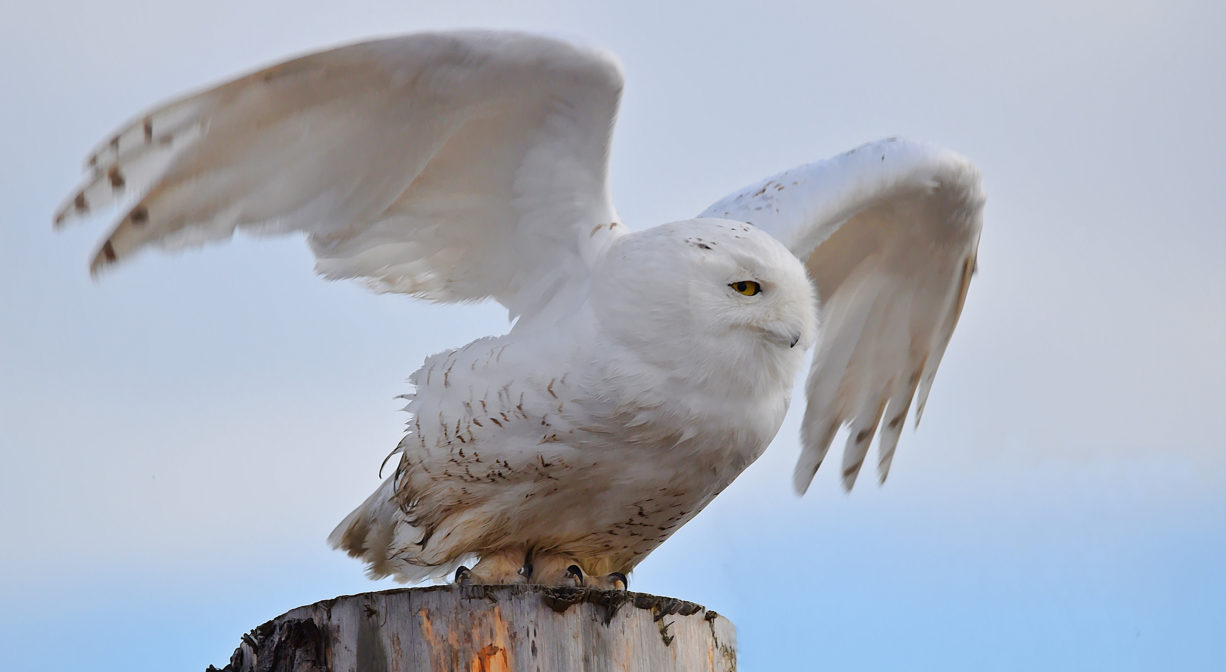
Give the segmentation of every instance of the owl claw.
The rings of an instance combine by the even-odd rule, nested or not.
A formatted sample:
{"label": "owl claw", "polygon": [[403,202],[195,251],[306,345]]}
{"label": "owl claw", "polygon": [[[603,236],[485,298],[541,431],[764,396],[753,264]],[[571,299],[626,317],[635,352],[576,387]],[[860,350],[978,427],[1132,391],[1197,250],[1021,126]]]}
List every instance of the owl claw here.
{"label": "owl claw", "polygon": [[526,580],[531,578],[534,570],[532,563],[526,563],[516,572]]}
{"label": "owl claw", "polygon": [[565,577],[570,580],[574,581],[576,586],[584,586],[584,578],[582,570],[578,565],[571,564],[566,570]]}
{"label": "owl claw", "polygon": [[454,575],[453,582],[460,585],[468,585],[471,581],[471,570],[465,566],[461,565],[457,569]]}

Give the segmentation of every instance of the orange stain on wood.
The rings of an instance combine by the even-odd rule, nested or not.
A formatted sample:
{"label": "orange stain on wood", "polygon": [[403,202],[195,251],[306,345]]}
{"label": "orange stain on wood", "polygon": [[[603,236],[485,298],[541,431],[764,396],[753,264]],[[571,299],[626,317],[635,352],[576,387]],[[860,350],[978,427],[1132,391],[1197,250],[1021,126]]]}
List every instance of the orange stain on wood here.
{"label": "orange stain on wood", "polygon": [[470,663],[470,672],[511,672],[505,648],[493,644],[489,644],[481,649]]}
{"label": "orange stain on wood", "polygon": [[469,664],[469,672],[510,672],[511,668],[506,648],[509,635],[508,625],[503,618],[496,604],[488,614],[483,614],[474,621],[471,634],[475,643],[485,639],[493,640],[478,651]]}

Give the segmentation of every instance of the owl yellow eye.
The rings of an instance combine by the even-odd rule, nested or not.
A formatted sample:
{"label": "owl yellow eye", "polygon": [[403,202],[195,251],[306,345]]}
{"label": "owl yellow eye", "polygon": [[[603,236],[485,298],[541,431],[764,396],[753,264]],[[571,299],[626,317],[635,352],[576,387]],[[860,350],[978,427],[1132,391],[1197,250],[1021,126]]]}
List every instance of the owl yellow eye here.
{"label": "owl yellow eye", "polygon": [[739,293],[746,296],[753,296],[761,293],[761,287],[759,283],[755,281],[739,281],[730,284],[729,286]]}

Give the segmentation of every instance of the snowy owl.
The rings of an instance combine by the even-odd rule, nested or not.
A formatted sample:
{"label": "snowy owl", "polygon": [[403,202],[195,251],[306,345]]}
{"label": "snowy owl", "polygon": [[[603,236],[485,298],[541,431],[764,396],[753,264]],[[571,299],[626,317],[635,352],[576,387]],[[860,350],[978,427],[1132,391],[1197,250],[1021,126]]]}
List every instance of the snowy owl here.
{"label": "snowy owl", "polygon": [[878,474],[884,481],[913,397],[918,421],[931,381],[960,314],[975,262],[984,197],[976,167],[953,152],[899,138],[870,143],[828,160],[801,166],[733,193],[692,219],[634,231],[613,209],[608,182],[609,143],[622,87],[621,67],[608,54],[532,35],[458,31],[382,39],[306,55],[162,105],[132,121],[89,156],[86,181],[54,216],[57,227],[136,194],[90,265],[94,274],[152,245],[171,249],[229,238],[237,229],[262,234],[303,232],[325,278],[358,278],[376,290],[447,302],[495,299],[515,319],[509,332],[429,357],[410,379],[408,430],[393,452],[395,469],[333,532],[329,542],[366,562],[371,576],[413,581],[453,575],[458,582],[625,586],[627,572],[707,504],[765,450],[782,423],[805,351],[815,344],[794,487],[803,494],[842,426],[850,430],[841,465],[843,485],[852,488],[873,437],[879,433]]}

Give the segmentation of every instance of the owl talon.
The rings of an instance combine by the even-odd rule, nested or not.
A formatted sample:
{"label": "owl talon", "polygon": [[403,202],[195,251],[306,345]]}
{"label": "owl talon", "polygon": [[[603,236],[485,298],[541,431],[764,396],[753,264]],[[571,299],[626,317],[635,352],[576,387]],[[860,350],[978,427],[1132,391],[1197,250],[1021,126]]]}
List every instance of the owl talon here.
{"label": "owl talon", "polygon": [[566,570],[565,577],[570,580],[574,581],[576,586],[584,586],[584,576],[581,568],[577,565],[571,564]]}
{"label": "owl talon", "polygon": [[468,585],[471,581],[471,577],[472,573],[470,569],[465,566],[461,565],[457,569],[454,575],[453,582],[459,585]]}
{"label": "owl talon", "polygon": [[526,563],[516,572],[526,580],[530,579],[532,577],[534,569],[532,563]]}

